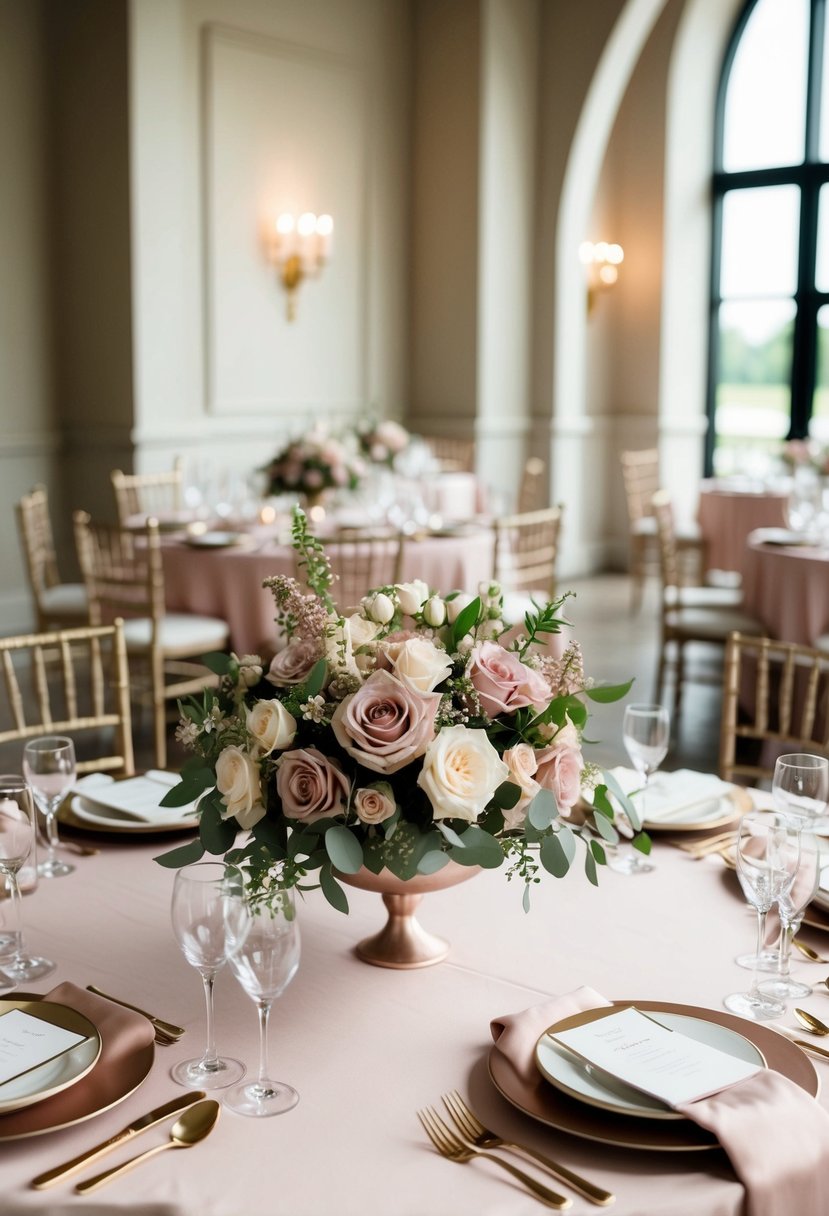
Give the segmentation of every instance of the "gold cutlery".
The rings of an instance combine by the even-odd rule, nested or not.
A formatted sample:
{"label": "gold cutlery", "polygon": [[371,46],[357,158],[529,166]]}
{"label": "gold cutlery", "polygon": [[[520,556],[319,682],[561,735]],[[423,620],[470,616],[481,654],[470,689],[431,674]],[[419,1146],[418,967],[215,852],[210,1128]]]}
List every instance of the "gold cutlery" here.
{"label": "gold cutlery", "polygon": [[825,959],[804,943],[797,938],[793,938],[792,943],[804,957],[813,962],[827,963],[829,960]]}
{"label": "gold cutlery", "polygon": [[149,1020],[156,1030],[165,1037],[176,1040],[182,1037],[186,1032],[185,1028],[176,1025],[162,1020],[142,1009],[121,999],[108,994],[96,986],[89,984],[86,989],[95,994],[140,1014]]}
{"label": "gold cutlery", "polygon": [[695,859],[701,859],[707,856],[720,853],[733,847],[736,840],[736,835],[732,829],[731,831],[701,840],[690,842],[679,842],[678,847],[687,852]]}
{"label": "gold cutlery", "polygon": [[467,1163],[479,1156],[496,1164],[517,1179],[546,1206],[563,1211],[572,1205],[572,1200],[549,1189],[508,1162],[492,1153],[465,1143],[455,1136],[437,1113],[430,1107],[416,1113],[428,1136],[441,1156],[457,1163]]}
{"label": "gold cutlery", "polygon": [[60,1181],[101,1157],[111,1150],[206,1097],[204,1091],[194,1091],[178,1097],[134,1121],[110,1138],[67,1162],[39,1175],[29,1184],[35,1189],[45,1189]]}
{"label": "gold cutlery", "polygon": [[480,1149],[504,1148],[525,1155],[540,1164],[554,1176],[599,1206],[609,1206],[615,1202],[615,1195],[598,1187],[582,1177],[530,1147],[506,1140],[484,1126],[464,1100],[457,1090],[442,1096],[442,1100],[462,1137]]}
{"label": "gold cutlery", "polygon": [[806,1011],[799,1008],[794,1008],[794,1015],[801,1025],[812,1033],[821,1036],[829,1035],[829,1027],[818,1018]]}
{"label": "gold cutlery", "polygon": [[119,1176],[131,1170],[137,1165],[168,1149],[187,1148],[194,1146],[210,1133],[218,1120],[221,1108],[219,1103],[211,1098],[197,1102],[189,1107],[173,1126],[168,1141],[154,1147],[113,1168],[76,1185],[74,1189],[76,1193],[84,1195],[97,1189]]}
{"label": "gold cutlery", "polygon": [[829,1051],[823,1048],[809,1042],[797,1039],[790,1040],[803,1050],[816,1055],[824,1059],[829,1060]]}

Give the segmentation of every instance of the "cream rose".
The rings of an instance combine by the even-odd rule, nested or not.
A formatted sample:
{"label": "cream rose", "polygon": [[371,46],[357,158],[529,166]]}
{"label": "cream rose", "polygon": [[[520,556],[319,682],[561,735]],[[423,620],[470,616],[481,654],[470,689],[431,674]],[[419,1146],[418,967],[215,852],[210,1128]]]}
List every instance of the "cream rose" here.
{"label": "cream rose", "polygon": [[350,791],[350,782],[338,765],[314,747],[285,752],[279,762],[276,780],[277,793],[281,801],[284,815],[288,818],[310,823],[323,817],[333,817],[345,811]]}
{"label": "cream rose", "polygon": [[475,822],[500,785],[510,777],[510,770],[502,760],[482,729],[471,729],[461,724],[441,730],[427,749],[418,782],[429,798],[435,819],[454,818]]}
{"label": "cream rose", "polygon": [[396,644],[393,662],[393,673],[408,686],[418,692],[431,692],[451,673],[452,664],[445,651],[438,649],[430,640],[423,638],[415,638]]}
{"label": "cream rose", "polygon": [[359,789],[354,798],[354,808],[361,821],[367,824],[379,824],[392,816],[396,809],[396,802],[390,785],[385,782],[378,782],[371,786]]}
{"label": "cream rose", "polygon": [[474,597],[466,593],[460,593],[453,598],[446,601],[446,609],[448,621],[453,624],[462,611],[472,602]]}
{"label": "cream rose", "polygon": [[255,759],[238,746],[228,746],[220,753],[216,763],[216,785],[226,809],[221,818],[235,817],[240,827],[246,830],[251,828],[266,814],[262,799],[259,766]]}
{"label": "cream rose", "polygon": [[349,636],[353,647],[357,648],[372,643],[380,630],[381,626],[365,617],[360,613],[354,613],[346,619]]}
{"label": "cream rose", "polygon": [[410,582],[395,585],[398,602],[402,612],[408,615],[413,615],[419,611],[429,596],[429,586],[422,580],[416,579]]}
{"label": "cream rose", "polygon": [[247,728],[263,755],[269,755],[275,750],[280,751],[290,746],[294,739],[297,728],[297,722],[278,698],[257,700],[253,707],[247,710]]}
{"label": "cream rose", "polygon": [[511,829],[521,827],[525,820],[527,807],[541,787],[534,778],[538,767],[537,753],[529,744],[520,743],[504,752],[503,759],[509,768],[510,780],[521,789],[521,795],[515,806],[503,812],[506,828]]}
{"label": "cream rose", "polygon": [[330,723],[339,744],[351,757],[367,768],[383,773],[393,773],[424,753],[435,732],[434,721],[441,699],[440,693],[422,693],[413,689],[385,670],[374,671],[356,693],[349,695],[338,705]]}

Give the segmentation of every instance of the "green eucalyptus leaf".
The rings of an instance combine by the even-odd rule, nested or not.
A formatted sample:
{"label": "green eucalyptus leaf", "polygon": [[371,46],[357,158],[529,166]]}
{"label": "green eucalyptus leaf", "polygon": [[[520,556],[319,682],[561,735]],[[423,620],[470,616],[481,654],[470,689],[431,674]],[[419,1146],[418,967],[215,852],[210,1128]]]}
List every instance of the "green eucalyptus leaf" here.
{"label": "green eucalyptus leaf", "polygon": [[447,853],[439,850],[433,850],[426,853],[420,858],[417,868],[420,874],[428,875],[436,873],[447,865],[449,861],[449,857]]}
{"label": "green eucalyptus leaf", "polygon": [[602,774],[607,787],[617,800],[627,816],[634,830],[641,830],[641,820],[637,811],[629,796],[623,790],[613,773],[602,769]]}
{"label": "green eucalyptus leaf", "polygon": [[543,868],[557,878],[563,878],[570,868],[571,860],[567,855],[559,838],[560,834],[551,834],[544,837],[541,844],[539,856]]}
{"label": "green eucalyptus leaf", "polygon": [[640,832],[632,838],[632,846],[645,855],[650,855],[652,844],[650,837],[644,832]]}
{"label": "green eucalyptus leaf", "polygon": [[634,681],[633,679],[624,683],[616,685],[602,685],[593,687],[585,690],[586,696],[594,702],[603,704],[615,702],[623,698],[630,690]]}
{"label": "green eucalyptus leaf", "polygon": [[594,839],[590,841],[590,849],[594,858],[598,865],[607,865],[607,860],[605,850],[598,840]]}
{"label": "green eucalyptus leaf", "polygon": [[372,836],[367,838],[363,845],[363,864],[371,873],[379,874],[385,866],[385,840],[379,836]]}
{"label": "green eucalyptus leaf", "polygon": [[327,663],[325,659],[321,659],[316,662],[304,684],[302,700],[307,700],[319,694],[323,687],[327,672]]}
{"label": "green eucalyptus leaf", "polygon": [[211,652],[200,657],[201,663],[214,673],[220,676],[224,676],[230,674],[234,666],[237,666],[236,661],[226,654],[222,652]]}
{"label": "green eucalyptus leaf", "polygon": [[452,629],[452,648],[454,649],[462,638],[473,629],[477,622],[481,611],[481,602],[480,597],[476,597],[458,615]]}
{"label": "green eucalyptus leaf", "polygon": [[522,899],[522,905],[525,913],[530,913],[530,893],[531,883],[525,883]]}
{"label": "green eucalyptus leaf", "polygon": [[527,815],[528,819],[532,826],[541,831],[549,827],[559,815],[557,802],[553,793],[545,788],[540,788],[529,805]]}
{"label": "green eucalyptus leaf", "polygon": [[222,819],[221,814],[222,805],[218,792],[214,791],[212,795],[205,796],[200,804],[201,812],[199,827],[200,839],[206,851],[215,855],[224,854],[233,844],[240,827],[234,818]]}
{"label": "green eucalyptus leaf", "polygon": [[592,885],[598,886],[598,878],[596,862],[592,852],[588,849],[585,854],[585,872]]}
{"label": "green eucalyptus leaf", "polygon": [[189,773],[175,786],[168,790],[160,800],[159,805],[166,807],[180,807],[195,801],[205,790],[215,786],[216,777],[214,771],[202,764],[199,768]]}
{"label": "green eucalyptus leaf", "polygon": [[557,834],[559,842],[570,864],[575,859],[577,845],[575,833],[566,825],[562,824]]}
{"label": "green eucalyptus leaf", "polygon": [[203,857],[205,851],[200,839],[196,838],[184,845],[178,847],[153,859],[163,867],[177,869],[183,866],[197,862]]}
{"label": "green eucalyptus leaf", "polygon": [[501,810],[507,810],[511,809],[518,803],[522,792],[519,786],[510,780],[506,780],[496,789],[491,802],[497,808]]}
{"label": "green eucalyptus leaf", "polygon": [[615,816],[615,811],[607,795],[607,787],[604,785],[597,785],[593,792],[593,806],[594,812],[598,812],[603,816],[612,821]]}
{"label": "green eucalyptus leaf", "polygon": [[497,868],[504,862],[504,854],[499,841],[476,825],[471,825],[464,832],[460,838],[464,847],[464,853],[474,851],[478,859],[472,864],[480,865],[485,868]]}
{"label": "green eucalyptus leaf", "polygon": [[327,901],[338,911],[347,914],[349,910],[348,901],[344,890],[333,876],[329,868],[323,867],[320,872],[320,886]]}
{"label": "green eucalyptus leaf", "polygon": [[442,820],[436,820],[436,826],[449,844],[460,849],[465,848],[463,840],[457,833]]}
{"label": "green eucalyptus leaf", "polygon": [[344,873],[351,874],[357,873],[363,864],[363,850],[360,842],[349,829],[341,825],[336,825],[327,831],[324,838],[326,851],[334,867]]}
{"label": "green eucalyptus leaf", "polygon": [[598,813],[593,816],[595,826],[598,833],[601,837],[609,843],[614,844],[618,843],[619,838],[618,833],[610,821],[602,813]]}

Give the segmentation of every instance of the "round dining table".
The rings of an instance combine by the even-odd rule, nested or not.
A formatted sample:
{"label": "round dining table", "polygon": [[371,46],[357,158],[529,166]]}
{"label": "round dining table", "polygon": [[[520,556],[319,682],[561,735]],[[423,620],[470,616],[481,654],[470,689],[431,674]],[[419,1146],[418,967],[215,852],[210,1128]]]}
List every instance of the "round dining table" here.
{"label": "round dining table", "polygon": [[701,483],[697,515],[700,532],[705,545],[706,570],[735,571],[745,576],[746,550],[747,537],[756,529],[763,527],[784,527],[786,523],[786,509],[790,489],[785,485],[771,486],[748,480],[710,479]]}
{"label": "round dining table", "polygon": [[[229,626],[231,647],[237,654],[256,653],[274,643],[274,606],[271,592],[262,586],[264,579],[276,575],[296,576],[296,554],[290,545],[276,539],[268,530],[254,530],[246,534],[228,533],[223,544],[221,532],[186,538],[175,534],[165,537],[162,549],[167,611],[194,613],[224,619]],[[401,581],[421,579],[443,595],[454,589],[477,592],[478,583],[492,577],[494,540],[490,528],[469,526],[404,539],[401,564]]]}
{"label": "round dining table", "polygon": [[743,580],[743,604],[745,611],[762,622],[768,635],[778,640],[814,647],[820,636],[829,632],[829,550],[810,545],[778,544],[763,538],[761,531],[746,544]]}

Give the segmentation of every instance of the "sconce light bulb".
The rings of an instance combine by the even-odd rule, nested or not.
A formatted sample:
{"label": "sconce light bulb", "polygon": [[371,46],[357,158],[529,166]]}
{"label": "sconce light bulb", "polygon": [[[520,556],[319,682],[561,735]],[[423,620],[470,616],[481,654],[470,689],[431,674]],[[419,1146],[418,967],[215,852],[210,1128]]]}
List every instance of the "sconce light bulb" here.
{"label": "sconce light bulb", "polygon": [[600,268],[598,272],[599,277],[602,283],[609,286],[615,283],[618,278],[618,272],[616,266],[609,263],[605,263]]}
{"label": "sconce light bulb", "polygon": [[624,259],[624,251],[620,245],[615,243],[608,246],[607,255],[608,262],[615,266],[621,264]]}
{"label": "sconce light bulb", "polygon": [[316,231],[319,235],[326,236],[331,235],[333,231],[333,218],[327,214],[321,214],[316,221]]}
{"label": "sconce light bulb", "polygon": [[275,225],[276,232],[281,235],[287,235],[293,232],[295,224],[294,216],[289,213],[282,213],[277,217]]}
{"label": "sconce light bulb", "polygon": [[300,236],[307,236],[313,234],[316,228],[316,218],[315,213],[307,212],[300,215],[297,224],[297,231]]}
{"label": "sconce light bulb", "polygon": [[579,247],[579,258],[582,264],[587,265],[594,261],[594,246],[592,242],[588,241],[583,241]]}

